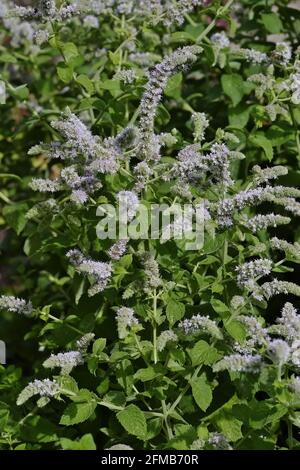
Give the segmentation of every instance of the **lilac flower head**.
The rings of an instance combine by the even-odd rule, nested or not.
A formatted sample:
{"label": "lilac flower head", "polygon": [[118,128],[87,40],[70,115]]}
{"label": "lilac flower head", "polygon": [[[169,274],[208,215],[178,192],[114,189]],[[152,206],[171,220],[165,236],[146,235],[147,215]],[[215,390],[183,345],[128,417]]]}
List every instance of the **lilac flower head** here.
{"label": "lilac flower head", "polygon": [[108,252],[109,255],[112,260],[118,260],[123,256],[126,251],[128,240],[126,239],[121,239],[119,240],[111,246]]}
{"label": "lilac flower head", "polygon": [[61,375],[69,375],[73,368],[83,363],[83,359],[82,355],[80,351],[69,351],[64,353],[52,354],[45,362],[44,360],[43,367],[52,369],[55,368],[61,368]]}
{"label": "lilac flower head", "polygon": [[224,356],[220,361],[216,363],[213,367],[214,372],[218,372],[221,371],[226,370],[234,372],[251,372],[253,373],[258,372],[261,361],[261,355],[239,354],[233,354],[228,356]]}
{"label": "lilac flower head", "polygon": [[257,259],[252,261],[248,262],[236,267],[237,275],[237,283],[240,288],[246,288],[250,290],[256,288],[256,280],[259,278],[270,274],[272,267],[272,261],[268,259]]}
{"label": "lilac flower head", "polygon": [[279,339],[275,339],[269,343],[268,350],[268,351],[273,362],[277,364],[284,364],[288,362],[290,355],[291,350],[287,342],[283,340]]}
{"label": "lilac flower head", "polygon": [[92,284],[88,292],[90,296],[92,296],[104,290],[111,276],[112,268],[110,263],[95,261],[91,259],[86,257],[77,249],[73,249],[68,252],[66,256],[68,257],[71,263],[79,273],[82,273],[87,276],[90,276]]}
{"label": "lilac flower head", "polygon": [[218,339],[222,339],[223,337],[221,330],[218,327],[215,321],[211,320],[208,316],[203,316],[198,314],[198,315],[193,316],[189,319],[186,319],[179,323],[179,328],[183,331],[185,335],[189,335],[201,332],[206,333]]}
{"label": "lilac flower head", "polygon": [[146,160],[155,160],[159,159],[159,147],[156,142],[154,131],[154,122],[158,105],[161,100],[164,88],[166,87],[168,79],[174,74],[181,70],[184,70],[187,64],[193,62],[197,59],[197,55],[202,51],[202,48],[198,46],[186,46],[176,50],[170,55],[164,58],[164,59],[161,63],[156,65],[150,73],[148,82],[145,88],[145,91],[141,101],[140,110],[140,128],[142,140],[141,151]]}
{"label": "lilac flower head", "polygon": [[116,320],[117,320],[119,339],[123,339],[128,335],[130,330],[134,325],[138,325],[138,321],[136,317],[135,318],[134,310],[130,308],[124,307],[122,307],[117,310]]}
{"label": "lilac flower head", "polygon": [[117,198],[121,209],[122,215],[123,216],[127,216],[128,221],[131,221],[134,217],[137,211],[139,204],[139,200],[137,194],[132,191],[121,191],[117,194]]}
{"label": "lilac flower head", "polygon": [[31,302],[27,302],[23,299],[11,296],[2,295],[1,297],[0,295],[0,310],[6,310],[13,313],[17,313],[21,315],[29,316],[32,314],[33,308]]}
{"label": "lilac flower head", "polygon": [[35,395],[39,395],[42,397],[52,397],[58,394],[60,390],[59,384],[55,381],[52,381],[48,379],[40,380],[37,379],[27,385],[19,395],[17,401],[17,405],[19,406],[26,402],[30,398]]}

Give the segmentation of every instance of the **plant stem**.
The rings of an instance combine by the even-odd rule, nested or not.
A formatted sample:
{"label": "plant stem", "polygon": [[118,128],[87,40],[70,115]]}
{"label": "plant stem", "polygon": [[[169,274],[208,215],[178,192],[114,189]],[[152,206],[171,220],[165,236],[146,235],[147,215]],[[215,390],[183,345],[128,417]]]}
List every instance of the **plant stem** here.
{"label": "plant stem", "polygon": [[162,400],[162,407],[164,415],[164,422],[166,427],[167,435],[169,440],[173,438],[173,434],[172,430],[169,425],[168,418],[168,411],[166,405],[165,400]]}
{"label": "plant stem", "polygon": [[157,364],[157,359],[158,361],[157,354],[157,325],[156,321],[157,309],[157,294],[156,289],[154,289],[153,302],[153,348],[154,360],[154,364]]}
{"label": "plant stem", "polygon": [[47,316],[56,322],[57,322],[64,325],[83,336],[85,334],[84,332],[69,324],[64,322],[64,321],[56,317],[51,314],[48,314]]}
{"label": "plant stem", "polygon": [[292,424],[289,418],[287,420],[288,436],[288,446],[289,450],[292,450],[293,448],[293,433]]}
{"label": "plant stem", "polygon": [[229,0],[226,4],[217,11],[217,15],[216,16],[211,22],[197,38],[196,43],[197,43],[201,42],[203,38],[207,36],[210,31],[214,28],[219,17],[225,14],[225,12],[229,9],[232,4],[234,0]]}

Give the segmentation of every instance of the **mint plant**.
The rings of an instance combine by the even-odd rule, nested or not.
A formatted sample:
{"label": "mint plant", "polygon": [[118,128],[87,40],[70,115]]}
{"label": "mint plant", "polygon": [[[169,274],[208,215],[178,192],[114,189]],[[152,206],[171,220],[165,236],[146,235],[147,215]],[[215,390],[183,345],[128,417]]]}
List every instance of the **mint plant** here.
{"label": "mint plant", "polygon": [[[6,342],[7,364],[0,365],[0,449],[103,449],[116,448],[145,449],[214,450],[299,449],[300,365],[300,328],[298,271],[300,248],[297,221],[300,214],[299,163],[300,84],[299,9],[284,0],[172,1],[147,2],[129,1],[37,1],[21,5],[5,0],[0,8],[0,98],[2,115],[0,147],[1,167],[1,250],[2,254],[0,310],[1,338]],[[190,219],[176,215],[152,234],[143,224],[143,215],[162,207],[172,210],[186,206],[196,228],[201,225],[200,243],[189,249],[186,228]],[[117,222],[132,230],[112,237],[101,236],[100,219],[111,221],[110,208],[116,208]]]}

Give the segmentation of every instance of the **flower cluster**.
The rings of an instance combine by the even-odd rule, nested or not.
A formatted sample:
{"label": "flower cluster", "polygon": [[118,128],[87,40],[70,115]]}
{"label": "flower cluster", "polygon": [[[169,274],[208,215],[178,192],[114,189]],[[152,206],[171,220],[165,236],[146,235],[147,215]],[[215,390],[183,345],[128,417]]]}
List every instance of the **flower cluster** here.
{"label": "flower cluster", "polygon": [[237,283],[240,288],[246,288],[249,290],[255,289],[257,279],[261,278],[261,277],[269,275],[272,269],[272,262],[268,259],[258,259],[248,262],[236,267],[237,275]]}
{"label": "flower cluster", "polygon": [[84,123],[76,116],[67,109],[61,119],[51,122],[52,127],[61,134],[66,142],[55,141],[49,144],[41,144],[32,148],[29,152],[30,155],[45,153],[48,158],[61,160],[70,162],[70,166],[65,166],[61,171],[59,178],[55,180],[39,179],[33,179],[31,183],[31,189],[41,192],[55,192],[61,190],[67,189],[71,190],[71,194],[70,199],[76,203],[82,205],[88,200],[88,195],[93,193],[103,186],[99,180],[99,174],[115,173],[119,167],[118,159],[121,158],[121,149],[117,140],[112,138],[105,139],[101,142],[99,138],[94,136]]}
{"label": "flower cluster", "polygon": [[212,320],[207,316],[196,315],[189,318],[191,319],[186,319],[179,323],[179,327],[185,335],[189,335],[202,332],[210,335],[218,339],[222,339],[223,336],[221,331],[218,327],[216,322]]}
{"label": "flower cluster", "polygon": [[32,313],[33,309],[32,304],[30,301],[28,302],[23,299],[12,296],[9,296],[4,295],[0,296],[0,310],[5,310],[9,312],[21,314],[20,315],[30,316]]}
{"label": "flower cluster", "polygon": [[231,354],[233,355],[226,356],[214,365],[213,368],[214,372],[219,372],[225,370],[232,372],[249,372],[253,373],[258,372],[261,364],[262,359],[260,355],[242,354]]}
{"label": "flower cluster", "polygon": [[133,326],[138,325],[138,321],[136,317],[133,309],[125,307],[122,307],[117,310],[116,318],[117,322],[118,334],[120,339],[124,339],[129,334],[130,330]]}
{"label": "flower cluster", "polygon": [[88,291],[89,295],[92,296],[104,290],[111,276],[112,270],[111,264],[103,262],[93,260],[84,256],[81,251],[77,249],[73,249],[68,252],[67,256],[73,266],[75,267],[76,271],[90,277],[92,284]]}
{"label": "flower cluster", "polygon": [[160,149],[159,140],[154,131],[154,122],[158,106],[161,100],[163,92],[169,78],[180,70],[184,70],[187,64],[195,62],[198,54],[202,52],[202,48],[198,46],[186,46],[175,51],[169,56],[165,57],[161,63],[156,65],[150,73],[148,82],[140,104],[140,121],[141,143],[140,152],[146,161],[159,160],[160,156]]}
{"label": "flower cluster", "polygon": [[56,381],[52,381],[48,379],[40,380],[36,379],[25,387],[19,395],[17,401],[17,405],[21,405],[23,404],[34,395],[39,395],[42,397],[53,397],[59,393],[60,389],[59,385]]}
{"label": "flower cluster", "polygon": [[150,292],[159,287],[163,283],[160,277],[159,266],[157,262],[152,254],[148,252],[143,252],[140,256],[144,269],[145,278],[144,288],[145,292]]}
{"label": "flower cluster", "polygon": [[43,366],[50,369],[59,368],[61,369],[61,374],[66,375],[70,374],[74,367],[75,367],[84,363],[81,351],[69,351],[64,353],[52,354],[45,362],[44,360]]}
{"label": "flower cluster", "polygon": [[176,342],[178,341],[178,337],[174,331],[170,330],[165,330],[158,336],[157,341],[157,350],[161,352],[162,351],[166,348],[167,344],[171,342]]}

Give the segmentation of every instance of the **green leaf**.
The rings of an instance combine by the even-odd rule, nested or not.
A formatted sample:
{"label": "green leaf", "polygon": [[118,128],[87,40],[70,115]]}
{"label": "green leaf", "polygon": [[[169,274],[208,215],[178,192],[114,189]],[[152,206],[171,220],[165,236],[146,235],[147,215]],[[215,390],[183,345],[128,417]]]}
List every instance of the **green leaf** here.
{"label": "green leaf", "polygon": [[115,52],[109,51],[109,57],[111,61],[113,64],[114,65],[118,65],[121,59],[120,53],[119,51]]}
{"label": "green leaf", "polygon": [[243,437],[241,429],[243,424],[243,422],[233,417],[229,412],[225,411],[219,415],[215,422],[221,433],[231,442],[235,442]]}
{"label": "green leaf", "polygon": [[185,313],[185,305],[173,299],[170,299],[168,303],[166,308],[166,312],[167,318],[170,324],[170,326],[172,326],[183,318]]}
{"label": "green leaf", "polygon": [[222,87],[225,94],[230,98],[232,102],[234,107],[238,105],[242,99],[244,95],[244,83],[243,78],[238,74],[234,73],[232,74],[226,74],[222,75],[221,80]]}
{"label": "green leaf", "polygon": [[256,132],[255,134],[250,135],[249,140],[249,141],[257,147],[261,147],[264,151],[268,160],[271,161],[273,158],[273,151],[272,144],[264,134],[265,133],[260,132]]}
{"label": "green leaf", "polygon": [[179,32],[175,32],[170,35],[170,39],[172,43],[180,43],[190,41],[194,42],[196,38],[192,35],[187,32],[183,31],[177,31]]}
{"label": "green leaf", "polygon": [[73,59],[78,56],[78,50],[75,44],[71,42],[64,43],[62,42],[61,41],[60,46],[62,51],[65,59],[67,63],[71,61]]}
{"label": "green leaf", "polygon": [[94,86],[92,81],[85,75],[82,74],[76,77],[76,82],[83,86],[84,89],[90,94],[92,94],[94,91]]}
{"label": "green leaf", "polygon": [[230,311],[228,307],[220,300],[215,298],[212,298],[210,302],[211,305],[215,312],[219,314],[221,318],[228,318],[229,315],[230,317]]}
{"label": "green leaf", "polygon": [[236,341],[241,342],[246,339],[246,330],[244,325],[240,322],[236,320],[233,320],[227,323],[225,321],[224,325],[226,330]]}
{"label": "green leaf", "polygon": [[195,400],[200,409],[205,412],[211,403],[212,401],[213,396],[212,394],[212,390],[210,386],[207,382],[205,373],[200,376],[192,382],[192,391],[193,397]]}
{"label": "green leaf", "polygon": [[77,403],[72,403],[67,406],[60,420],[60,424],[68,426],[77,424],[85,421],[91,417],[94,412],[96,408],[97,404],[92,393],[87,390],[80,390],[79,394],[75,397],[71,397]]}
{"label": "green leaf", "polygon": [[3,210],[3,214],[8,225],[14,229],[18,235],[22,232],[27,222],[25,215],[27,213],[29,206],[25,203],[15,203],[12,205],[6,206]]}
{"label": "green leaf", "polygon": [[0,62],[9,63],[17,63],[17,58],[12,55],[8,53],[1,53],[0,58]]}
{"label": "green leaf", "polygon": [[135,405],[131,404],[123,410],[116,414],[117,418],[121,424],[128,433],[133,435],[140,439],[145,439],[147,433],[147,429],[146,420],[143,412]]}
{"label": "green leaf", "polygon": [[251,106],[247,106],[242,103],[238,106],[234,108],[230,108],[228,113],[229,123],[232,126],[243,128],[246,126],[249,120],[251,110]]}
{"label": "green leaf", "polygon": [[152,380],[159,375],[160,375],[164,372],[164,368],[160,365],[155,365],[157,366],[150,366],[146,368],[139,369],[134,375],[134,378],[143,382],[149,381]]}
{"label": "green leaf", "polygon": [[17,99],[24,100],[26,100],[28,97],[29,93],[29,89],[28,89],[26,84],[21,85],[15,88],[9,84],[7,85],[7,89],[12,96]]}
{"label": "green leaf", "polygon": [[283,28],[283,25],[281,20],[278,14],[276,13],[269,13],[267,14],[261,14],[262,21],[265,27],[269,33],[273,34],[277,34],[281,32]]}
{"label": "green leaf", "polygon": [[96,340],[95,341],[93,344],[93,354],[97,354],[96,355],[102,352],[104,349],[106,345],[106,338],[100,338]]}
{"label": "green leaf", "polygon": [[170,78],[169,79],[165,88],[165,95],[172,98],[179,99],[181,96],[182,76],[181,72],[174,75]]}
{"label": "green leaf", "polygon": [[192,361],[192,365],[195,366],[203,364],[206,365],[212,365],[218,360],[220,356],[216,348],[209,345],[206,341],[200,340],[195,344],[193,348],[188,350],[188,353]]}
{"label": "green leaf", "polygon": [[3,429],[6,425],[8,421],[9,415],[10,414],[9,407],[6,403],[2,402],[0,402],[0,428]]}
{"label": "green leaf", "polygon": [[111,79],[113,80],[105,80],[102,82],[97,82],[97,86],[99,89],[108,90],[113,97],[116,98],[121,93],[120,82],[121,81],[117,80]]}
{"label": "green leaf", "polygon": [[277,405],[271,402],[262,401],[264,402],[254,400],[251,403],[251,411],[249,414],[249,424],[251,428],[256,429],[260,429],[269,424],[274,423],[278,423],[283,416],[288,412],[287,408],[283,405],[279,404]]}
{"label": "green leaf", "polygon": [[57,73],[60,79],[65,83],[69,83],[73,78],[73,69],[70,67],[64,64],[59,64],[57,67]]}
{"label": "green leaf", "polygon": [[61,445],[64,450],[96,450],[96,447],[92,434],[84,434],[86,435],[82,436],[80,440],[73,440],[65,438],[61,438],[60,441]]}
{"label": "green leaf", "polygon": [[120,391],[115,390],[111,390],[103,397],[103,401],[101,404],[106,407],[113,410],[119,409],[120,407],[124,407],[126,403],[126,397],[124,393]]}

